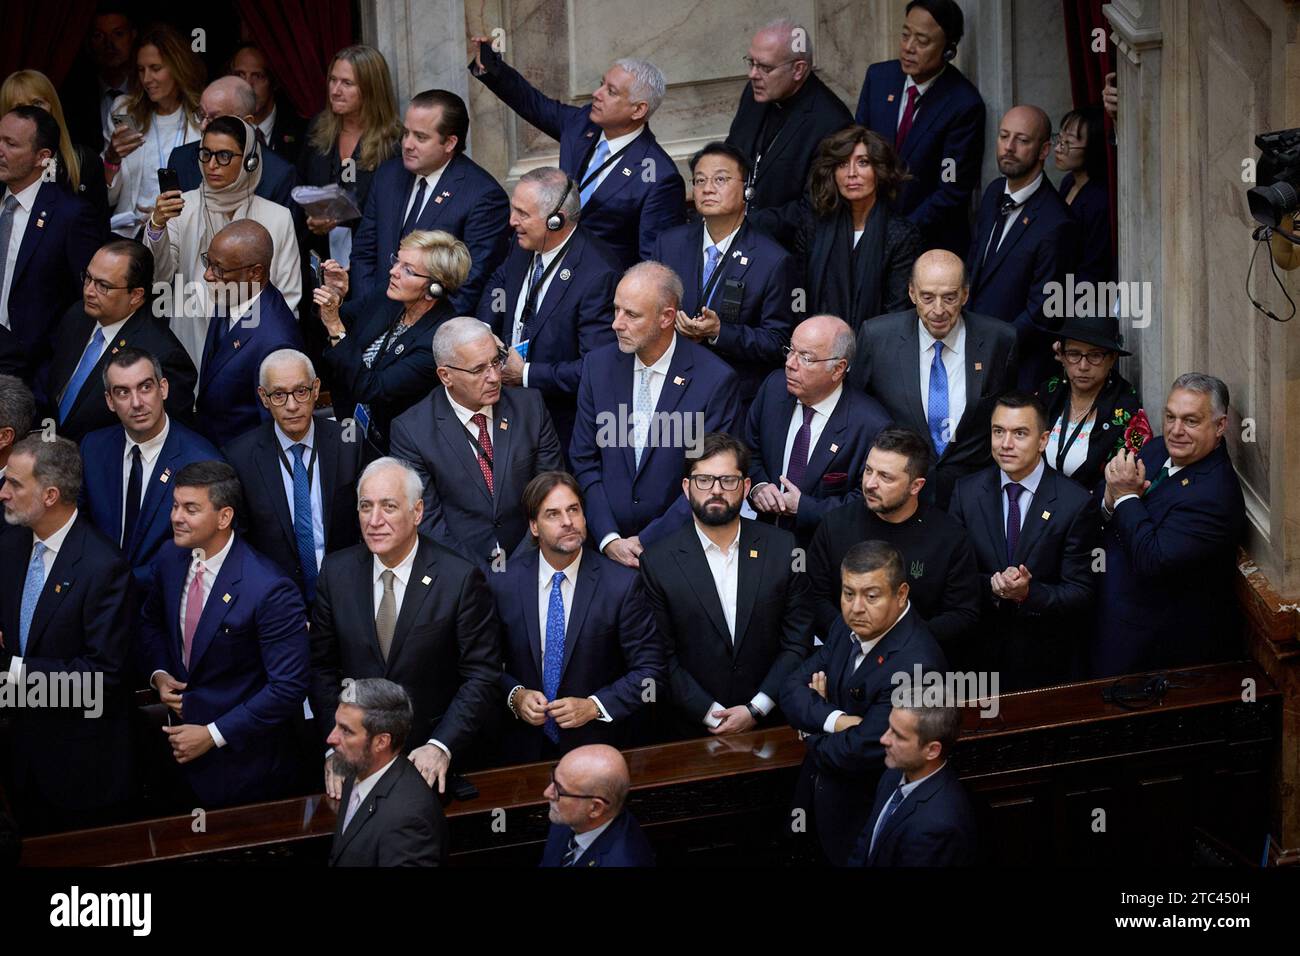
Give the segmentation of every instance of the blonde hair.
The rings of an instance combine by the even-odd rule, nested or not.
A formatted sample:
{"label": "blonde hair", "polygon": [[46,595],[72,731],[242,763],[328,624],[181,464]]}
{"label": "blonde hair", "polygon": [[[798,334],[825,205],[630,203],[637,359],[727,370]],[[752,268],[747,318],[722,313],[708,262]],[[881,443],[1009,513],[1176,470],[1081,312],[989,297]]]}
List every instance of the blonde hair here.
{"label": "blonde hair", "polygon": [[[352,45],[341,50],[332,58],[327,72],[326,83],[328,89],[328,75],[339,60],[345,60],[352,65],[361,98],[361,121],[363,130],[360,142],[359,166],[370,172],[391,155],[401,136],[401,123],[397,114],[395,95],[387,62],[381,51],[366,45]],[[326,156],[335,148],[342,129],[342,120],[327,107],[313,121],[310,142],[313,148]]]}
{"label": "blonde hair", "polygon": [[152,46],[156,48],[163,63],[170,73],[176,85],[185,122],[189,122],[198,112],[200,97],[206,82],[206,67],[177,30],[167,24],[154,24],[139,36],[134,50],[132,88],[126,103],[127,112],[142,133],[148,132],[156,107],[148,97],[138,78],[138,53],[144,46]]}
{"label": "blonde hair", "polygon": [[471,268],[471,257],[466,244],[443,230],[417,230],[408,234],[399,244],[399,249],[420,251],[423,269],[441,284],[446,294],[456,291],[465,281]]}
{"label": "blonde hair", "polygon": [[58,94],[46,75],[36,70],[19,70],[9,75],[0,86],[0,115],[7,113],[17,105],[32,105],[33,100],[40,99],[49,104],[49,111],[59,126],[59,161],[66,172],[73,192],[79,192],[81,177],[80,160],[71,142]]}

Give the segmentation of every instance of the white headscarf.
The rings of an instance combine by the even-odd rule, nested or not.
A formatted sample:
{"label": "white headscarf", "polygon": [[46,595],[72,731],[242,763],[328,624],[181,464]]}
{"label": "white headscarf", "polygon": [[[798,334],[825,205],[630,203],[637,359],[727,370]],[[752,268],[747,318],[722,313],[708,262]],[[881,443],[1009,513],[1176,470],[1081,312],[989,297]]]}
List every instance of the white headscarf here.
{"label": "white headscarf", "polygon": [[[204,209],[202,232],[202,247],[207,248],[213,236],[232,221],[248,217],[249,208],[262,174],[261,151],[256,138],[256,129],[245,120],[241,119],[245,134],[244,156],[232,161],[238,164],[238,174],[235,180],[225,187],[213,189],[206,186],[206,176],[201,180],[200,194]],[[259,159],[251,173],[246,166],[250,156],[255,155]],[[202,163],[199,172],[202,176]]]}

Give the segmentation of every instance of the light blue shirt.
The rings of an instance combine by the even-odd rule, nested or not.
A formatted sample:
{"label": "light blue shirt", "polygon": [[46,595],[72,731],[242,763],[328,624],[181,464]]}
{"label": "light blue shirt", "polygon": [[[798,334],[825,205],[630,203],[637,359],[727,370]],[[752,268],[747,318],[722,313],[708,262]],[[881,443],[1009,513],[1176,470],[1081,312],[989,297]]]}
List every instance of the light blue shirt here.
{"label": "light blue shirt", "polygon": [[[319,457],[314,446],[314,420],[309,426],[308,432],[300,443],[305,447],[303,462],[308,469],[311,498],[313,536],[315,547],[317,571],[321,566],[325,550],[325,536],[323,522]],[[294,510],[295,497],[292,469],[296,458],[291,449],[295,442],[286,435],[277,423],[273,427],[284,456],[279,468],[292,522],[295,517]],[[284,461],[288,461],[289,469],[284,468]]]}

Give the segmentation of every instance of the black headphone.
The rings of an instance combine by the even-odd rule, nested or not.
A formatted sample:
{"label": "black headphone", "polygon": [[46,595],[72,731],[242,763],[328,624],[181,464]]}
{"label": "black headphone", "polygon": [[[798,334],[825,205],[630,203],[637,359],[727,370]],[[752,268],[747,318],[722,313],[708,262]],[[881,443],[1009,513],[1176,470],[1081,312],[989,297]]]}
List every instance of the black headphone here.
{"label": "black headphone", "polygon": [[573,186],[573,180],[566,176],[566,182],[564,190],[552,213],[546,219],[545,223],[547,231],[556,232],[562,230],[567,223],[567,216],[561,211]]}
{"label": "black headphone", "polygon": [[942,55],[945,61],[950,61],[954,59],[957,53],[957,45],[954,43],[949,43],[945,48]]}

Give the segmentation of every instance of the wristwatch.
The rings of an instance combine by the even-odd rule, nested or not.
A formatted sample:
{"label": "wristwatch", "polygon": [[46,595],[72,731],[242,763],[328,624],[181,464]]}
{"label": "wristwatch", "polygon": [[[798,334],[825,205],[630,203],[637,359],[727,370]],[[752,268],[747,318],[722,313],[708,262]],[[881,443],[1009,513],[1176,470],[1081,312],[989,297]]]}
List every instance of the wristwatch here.
{"label": "wristwatch", "polygon": [[745,706],[748,710],[755,723],[760,722],[763,716],[761,712],[754,706],[752,702],[747,702]]}
{"label": "wristwatch", "polygon": [[336,345],[346,337],[346,330],[344,330],[335,335],[330,335],[329,338],[330,345]]}

